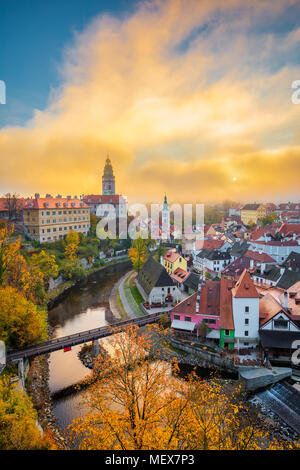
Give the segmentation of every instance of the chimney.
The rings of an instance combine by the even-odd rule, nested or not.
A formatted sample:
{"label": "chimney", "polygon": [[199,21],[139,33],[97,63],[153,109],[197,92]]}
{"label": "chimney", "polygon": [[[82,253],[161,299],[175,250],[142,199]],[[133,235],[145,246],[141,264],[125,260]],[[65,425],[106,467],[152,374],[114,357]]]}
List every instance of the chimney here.
{"label": "chimney", "polygon": [[288,306],[288,293],[286,290],[284,293],[284,301],[283,305],[285,310],[287,310]]}
{"label": "chimney", "polygon": [[265,270],[266,266],[266,263],[261,263],[261,274],[263,274]]}
{"label": "chimney", "polygon": [[254,260],[252,259],[250,259],[250,269],[252,270],[254,267]]}

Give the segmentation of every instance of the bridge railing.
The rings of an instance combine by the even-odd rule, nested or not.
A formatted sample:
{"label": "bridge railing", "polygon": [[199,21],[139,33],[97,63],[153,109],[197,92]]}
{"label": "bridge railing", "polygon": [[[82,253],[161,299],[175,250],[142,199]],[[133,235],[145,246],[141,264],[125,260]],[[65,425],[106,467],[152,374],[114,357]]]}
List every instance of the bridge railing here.
{"label": "bridge railing", "polygon": [[86,337],[82,342],[89,341],[88,336],[97,336],[98,333],[103,333],[107,332],[112,329],[121,328],[129,324],[136,324],[142,326],[147,324],[156,322],[162,314],[167,312],[157,312],[155,313],[149,314],[139,317],[132,319],[123,320],[119,322],[115,323],[111,325],[107,325],[100,327],[88,330],[58,338],[48,340],[19,349],[13,349],[7,350],[7,356],[23,352],[25,353],[29,351],[35,350],[49,346],[49,347],[60,343],[71,342],[81,337]]}

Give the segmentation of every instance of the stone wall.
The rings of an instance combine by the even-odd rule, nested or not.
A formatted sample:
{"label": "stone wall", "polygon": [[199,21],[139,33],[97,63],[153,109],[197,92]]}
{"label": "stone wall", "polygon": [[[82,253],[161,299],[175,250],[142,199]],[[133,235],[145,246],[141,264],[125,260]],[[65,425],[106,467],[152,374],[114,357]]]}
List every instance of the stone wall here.
{"label": "stone wall", "polygon": [[238,370],[234,363],[233,359],[226,357],[222,357],[218,354],[187,344],[181,342],[181,341],[171,338],[170,337],[170,341],[171,345],[188,353],[193,354],[199,357],[199,366],[206,368],[221,369],[228,372],[237,374]]}

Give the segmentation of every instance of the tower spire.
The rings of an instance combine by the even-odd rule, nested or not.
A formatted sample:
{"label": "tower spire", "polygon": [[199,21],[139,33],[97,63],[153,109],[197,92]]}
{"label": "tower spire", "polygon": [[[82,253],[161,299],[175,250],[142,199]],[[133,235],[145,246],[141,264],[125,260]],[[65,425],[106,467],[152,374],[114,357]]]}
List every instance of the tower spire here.
{"label": "tower spire", "polygon": [[104,170],[102,178],[102,194],[107,194],[114,195],[115,193],[115,179],[113,171],[113,168],[108,154],[107,152],[107,156],[104,168]]}

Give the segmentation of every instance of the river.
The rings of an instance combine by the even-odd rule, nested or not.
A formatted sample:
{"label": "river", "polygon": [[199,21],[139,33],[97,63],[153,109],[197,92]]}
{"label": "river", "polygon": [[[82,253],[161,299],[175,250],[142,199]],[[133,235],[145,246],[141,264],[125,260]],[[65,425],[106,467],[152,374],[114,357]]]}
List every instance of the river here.
{"label": "river", "polygon": [[[68,292],[63,300],[49,311],[49,323],[54,329],[53,337],[56,338],[113,323],[113,318],[108,310],[110,293],[117,280],[129,270],[128,266],[113,265],[90,277],[86,284],[81,286],[75,286]],[[52,393],[79,382],[92,372],[82,364],[77,355],[82,346],[72,346],[72,351],[65,352],[62,350],[51,353],[49,361],[49,388]],[[88,410],[82,403],[84,391],[58,399],[53,399],[53,409],[58,425],[62,429],[69,425],[74,418],[85,415]],[[110,338],[99,339],[105,346]]]}

